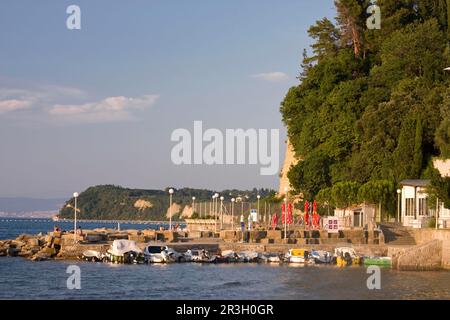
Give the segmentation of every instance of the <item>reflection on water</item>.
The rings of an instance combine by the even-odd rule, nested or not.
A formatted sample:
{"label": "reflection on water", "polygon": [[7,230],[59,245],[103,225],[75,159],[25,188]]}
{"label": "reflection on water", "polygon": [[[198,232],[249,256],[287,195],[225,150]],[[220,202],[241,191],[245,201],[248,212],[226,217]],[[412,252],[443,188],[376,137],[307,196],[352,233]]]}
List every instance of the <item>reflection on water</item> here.
{"label": "reflection on water", "polygon": [[178,299],[318,299],[450,299],[450,272],[399,272],[388,269],[382,269],[382,290],[368,290],[366,284],[369,275],[363,267],[341,268],[330,266],[312,266],[264,264],[224,264],[220,265],[184,264],[156,265],[119,265],[95,263],[75,262],[81,269],[81,290],[66,290],[66,269],[72,262],[56,261],[33,262],[19,258],[6,258],[0,258],[0,299]]}

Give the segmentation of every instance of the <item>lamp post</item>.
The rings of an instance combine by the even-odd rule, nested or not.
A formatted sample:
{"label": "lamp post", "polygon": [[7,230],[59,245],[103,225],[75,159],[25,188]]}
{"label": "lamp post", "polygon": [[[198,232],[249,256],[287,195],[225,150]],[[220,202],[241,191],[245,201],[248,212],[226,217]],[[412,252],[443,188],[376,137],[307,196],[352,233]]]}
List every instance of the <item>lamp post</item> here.
{"label": "lamp post", "polygon": [[80,195],[76,192],[74,193],[73,194],[75,204],[74,209],[74,242],[77,243],[77,199],[79,196]]}
{"label": "lamp post", "polygon": [[257,222],[259,222],[259,218],[260,214],[259,215],[260,205],[260,199],[261,197],[258,193],[257,198],[257,220],[256,218]]}
{"label": "lamp post", "polygon": [[220,217],[221,221],[220,226],[220,230],[223,230],[223,202],[224,198],[222,195],[220,198]]}
{"label": "lamp post", "polygon": [[219,196],[218,192],[217,194],[216,192],[213,197],[213,201],[214,215],[214,226],[215,234],[217,231],[217,200]]}
{"label": "lamp post", "polygon": [[396,200],[398,200],[397,217],[397,222],[400,223],[400,211],[401,199],[401,195],[402,191],[401,189],[397,189],[398,199]]}
{"label": "lamp post", "polygon": [[174,189],[170,188],[172,189],[169,189],[169,229],[171,232],[172,228],[172,196],[174,192]]}
{"label": "lamp post", "polygon": [[435,228],[437,231],[439,227],[438,223],[439,223],[438,219],[439,221],[439,198],[437,198],[436,201],[436,213],[435,224]]}
{"label": "lamp post", "polygon": [[192,203],[193,215],[195,212],[195,202],[196,198],[194,195],[192,198]]}
{"label": "lamp post", "polygon": [[231,200],[231,213],[232,227],[233,232],[234,230],[234,204],[236,200],[237,199],[233,198]]}

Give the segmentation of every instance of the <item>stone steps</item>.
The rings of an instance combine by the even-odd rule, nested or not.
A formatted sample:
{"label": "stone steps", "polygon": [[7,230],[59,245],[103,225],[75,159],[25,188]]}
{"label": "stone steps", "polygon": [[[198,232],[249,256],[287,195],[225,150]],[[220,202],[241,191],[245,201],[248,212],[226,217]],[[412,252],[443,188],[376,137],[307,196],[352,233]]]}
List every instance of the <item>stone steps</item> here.
{"label": "stone steps", "polygon": [[385,244],[396,245],[416,245],[415,239],[409,230],[401,225],[397,223],[383,223],[379,226],[383,232],[385,239]]}

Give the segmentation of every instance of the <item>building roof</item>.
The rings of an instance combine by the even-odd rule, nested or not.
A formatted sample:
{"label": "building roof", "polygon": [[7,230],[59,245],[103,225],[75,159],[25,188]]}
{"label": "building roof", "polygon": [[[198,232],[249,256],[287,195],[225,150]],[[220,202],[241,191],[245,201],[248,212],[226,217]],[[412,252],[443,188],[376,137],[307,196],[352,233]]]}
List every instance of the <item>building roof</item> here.
{"label": "building roof", "polygon": [[426,187],[430,184],[431,180],[413,179],[408,179],[400,182],[400,185],[404,186],[421,187]]}

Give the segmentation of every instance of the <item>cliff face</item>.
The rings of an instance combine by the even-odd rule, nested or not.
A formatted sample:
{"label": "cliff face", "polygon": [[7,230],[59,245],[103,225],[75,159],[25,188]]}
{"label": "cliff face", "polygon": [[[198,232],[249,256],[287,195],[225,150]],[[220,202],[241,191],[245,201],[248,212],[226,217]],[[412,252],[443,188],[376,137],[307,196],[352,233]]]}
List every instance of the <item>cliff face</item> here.
{"label": "cliff face", "polygon": [[287,144],[284,163],[282,169],[280,178],[279,195],[281,196],[285,194],[285,189],[287,186],[290,190],[291,186],[287,175],[290,169],[293,165],[297,164],[298,160],[299,159],[296,159],[294,151],[292,145],[289,140],[287,140]]}
{"label": "cliff face", "polygon": [[434,160],[434,166],[440,173],[443,177],[450,177],[450,159],[444,160],[443,160],[438,159]]}

